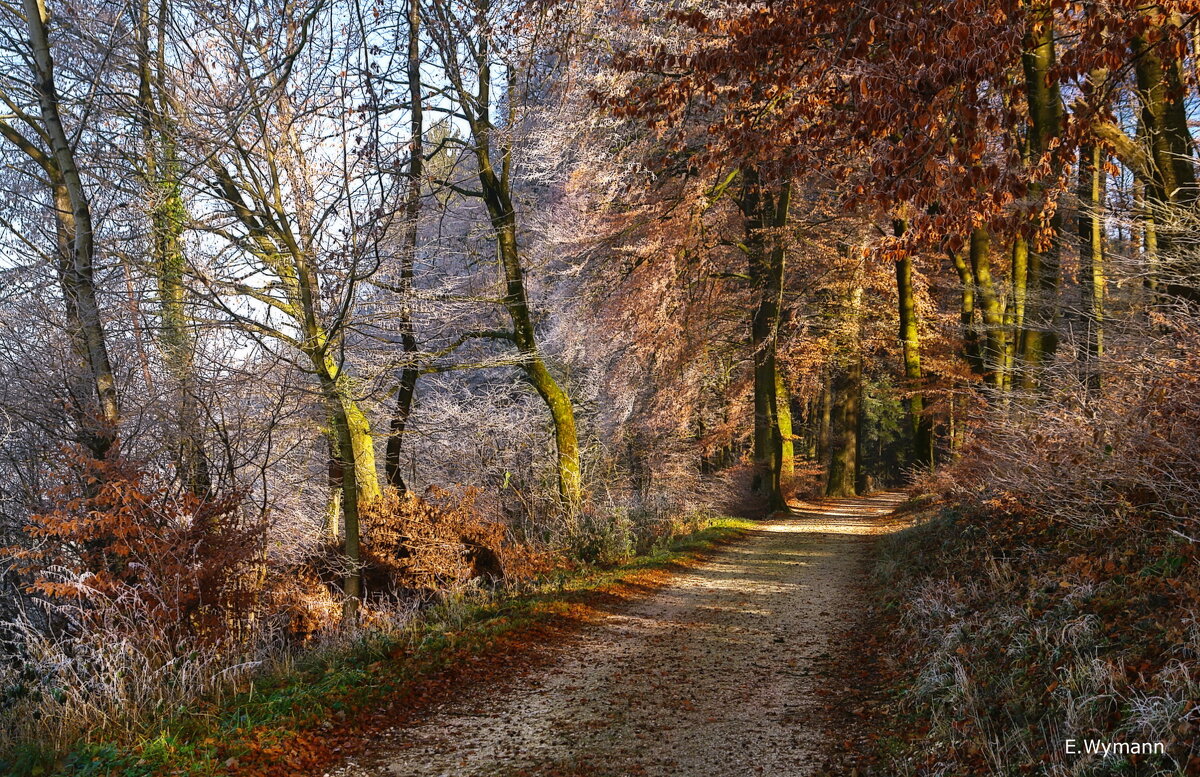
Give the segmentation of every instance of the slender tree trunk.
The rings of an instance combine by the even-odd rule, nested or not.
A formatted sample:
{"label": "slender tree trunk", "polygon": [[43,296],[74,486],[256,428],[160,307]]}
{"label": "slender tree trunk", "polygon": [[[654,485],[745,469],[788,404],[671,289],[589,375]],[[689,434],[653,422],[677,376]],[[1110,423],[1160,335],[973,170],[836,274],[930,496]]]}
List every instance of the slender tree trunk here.
{"label": "slender tree trunk", "polygon": [[[866,433],[865,435],[866,417],[865,409],[867,395],[866,384],[862,377],[864,356],[860,345],[859,358],[857,365],[858,375],[858,394],[854,417],[855,449],[855,473],[854,480],[856,494],[867,494],[873,486],[868,479],[865,463],[867,459],[865,453]],[[877,456],[881,453],[877,448]]]}
{"label": "slender tree trunk", "polygon": [[975,281],[970,265],[961,252],[951,251],[950,256],[960,279],[962,287],[960,299],[960,330],[963,343],[963,356],[973,372],[980,375],[985,373],[978,332],[975,326]]}
{"label": "slender tree trunk", "polygon": [[[1192,156],[1193,143],[1185,106],[1182,66],[1178,59],[1166,59],[1161,48],[1151,45],[1145,38],[1135,37],[1132,43],[1137,90],[1142,106],[1140,125],[1149,154],[1150,170],[1144,189],[1145,208],[1153,221],[1159,272],[1163,274],[1161,286],[1171,296],[1193,302],[1200,302],[1200,280],[1193,269],[1178,260],[1173,230],[1164,228],[1169,220],[1167,213],[1174,206],[1188,205],[1196,200],[1197,188]],[[1158,5],[1147,5],[1140,10],[1145,16],[1153,17],[1163,13]]]}
{"label": "slender tree trunk", "polygon": [[[1030,159],[1036,164],[1050,151],[1052,142],[1061,132],[1064,111],[1060,91],[1054,69],[1056,65],[1054,11],[1048,0],[1033,0],[1027,3],[1028,21],[1022,58],[1030,123],[1029,138]],[[1050,224],[1050,246],[1045,250],[1029,250],[1027,257],[1027,290],[1034,294],[1027,302],[1021,351],[1024,363],[1023,387],[1031,389],[1041,384],[1043,370],[1053,359],[1057,347],[1058,291],[1062,220],[1056,208]],[[1045,185],[1036,180],[1031,187],[1031,194],[1036,202],[1044,197]]]}
{"label": "slender tree trunk", "polygon": [[[901,342],[908,394],[909,428],[914,465],[927,469],[933,466],[933,441],[932,424],[925,412],[924,396],[921,391],[923,380],[920,356],[919,321],[917,316],[911,254],[906,253],[896,264],[897,293],[898,297],[898,334]],[[893,224],[896,237],[902,236],[907,227],[903,220],[896,219]]]}
{"label": "slender tree trunk", "polygon": [[524,367],[527,378],[550,410],[554,430],[558,464],[559,493],[567,509],[573,513],[577,511],[582,502],[582,481],[579,446],[573,406],[568,394],[555,379],[535,351],[533,355],[527,354]]}
{"label": "slender tree trunk", "polygon": [[420,39],[421,18],[419,0],[409,0],[407,67],[411,116],[410,129],[410,155],[405,213],[406,221],[401,269],[401,305],[399,314],[402,344],[405,357],[386,449],[385,470],[388,484],[401,491],[407,490],[402,474],[401,461],[404,439],[420,373],[417,363],[418,348],[410,304],[413,292],[414,268],[418,245],[423,169],[423,93],[421,76]]}
{"label": "slender tree trunk", "polygon": [[1080,281],[1082,286],[1086,341],[1083,363],[1084,379],[1090,393],[1097,396],[1101,389],[1102,378],[1101,361],[1103,354],[1103,335],[1105,288],[1103,229],[1104,156],[1099,146],[1082,146],[1080,153],[1078,198],[1079,204],[1078,226],[1080,265]]}
{"label": "slender tree trunk", "polygon": [[818,405],[818,414],[816,420],[816,460],[827,469],[830,461],[831,449],[833,414],[832,374],[828,374],[822,382]]}
{"label": "slender tree trunk", "polygon": [[341,534],[340,530],[342,515],[342,460],[339,454],[340,445],[338,432],[331,420],[329,431],[325,436],[328,448],[327,475],[327,484],[329,491],[329,498],[326,508],[324,531],[326,540],[335,544],[340,540]]}
{"label": "slender tree trunk", "polygon": [[[554,429],[560,498],[569,513],[576,514],[582,502],[582,484],[580,454],[573,406],[568,393],[551,374],[539,351],[535,330],[530,313],[517,237],[517,219],[511,196],[511,147],[501,146],[498,170],[492,159],[491,86],[491,52],[487,35],[482,29],[474,50],[477,91],[471,96],[462,90],[461,80],[456,87],[470,117],[472,142],[483,199],[488,212],[505,285],[504,306],[513,325],[512,339],[522,358],[522,368],[527,378],[549,409]],[[481,19],[486,15],[489,5],[485,0],[476,3]],[[510,90],[514,86],[510,69]],[[509,103],[510,119],[513,106]]]}
{"label": "slender tree trunk", "polygon": [[1011,249],[1010,278],[1011,302],[1006,308],[1005,316],[1007,345],[1005,358],[1006,370],[1006,388],[1012,388],[1017,376],[1019,356],[1022,352],[1022,347],[1025,328],[1025,317],[1028,282],[1028,242],[1024,236],[1018,235],[1013,238]]}
{"label": "slender tree trunk", "polygon": [[499,253],[506,284],[505,306],[513,324],[514,341],[523,358],[522,366],[527,378],[550,410],[554,430],[558,464],[559,494],[569,512],[575,512],[581,503],[582,493],[580,457],[574,411],[570,397],[550,372],[540,354],[529,310],[515,234],[515,216],[506,195],[502,198],[497,198],[489,208],[493,213],[493,226],[496,230]]}
{"label": "slender tree trunk", "polygon": [[80,330],[78,338],[86,353],[88,371],[94,394],[94,411],[85,411],[81,420],[85,443],[95,458],[103,459],[115,441],[118,432],[119,410],[115,376],[111,363],[94,280],[94,234],[89,200],[76,163],[74,152],[61,119],[48,31],[48,14],[43,0],[22,0],[32,53],[33,79],[44,131],[49,142],[53,165],[61,178],[61,191],[66,194],[66,203],[56,196],[57,219],[69,253],[64,273],[68,307],[75,312]]}
{"label": "slender tree trunk", "polygon": [[1144,180],[1134,180],[1134,210],[1135,224],[1141,224],[1142,239],[1140,246],[1147,270],[1145,281],[1145,287],[1148,293],[1149,304],[1144,307],[1151,308],[1158,304],[1159,300],[1161,270],[1160,269],[1157,233],[1155,219],[1146,202],[1146,185]]}

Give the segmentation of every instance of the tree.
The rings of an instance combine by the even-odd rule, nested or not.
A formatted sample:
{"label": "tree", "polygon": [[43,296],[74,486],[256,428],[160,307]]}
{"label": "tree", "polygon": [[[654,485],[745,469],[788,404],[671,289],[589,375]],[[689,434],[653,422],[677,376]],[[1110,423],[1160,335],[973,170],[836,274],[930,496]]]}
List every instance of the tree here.
{"label": "tree", "polygon": [[[920,357],[920,330],[913,279],[913,256],[905,251],[896,261],[899,338],[902,344],[905,376],[910,385],[909,407],[910,427],[909,432],[912,440],[914,464],[923,468],[932,468],[934,461],[934,449],[932,424],[925,412],[925,399],[920,389],[923,378]],[[903,219],[893,219],[893,230],[896,237],[901,237],[908,226]]]}
{"label": "tree", "polygon": [[[369,384],[355,374],[348,352],[360,286],[379,268],[377,237],[385,232],[396,185],[358,162],[365,155],[355,148],[353,132],[371,129],[348,121],[365,122],[369,117],[346,109],[355,92],[345,85],[343,72],[316,65],[322,57],[345,58],[355,43],[317,34],[319,20],[330,10],[301,3],[283,7],[289,21],[265,40],[255,34],[268,9],[239,8],[242,19],[200,18],[190,69],[178,75],[207,76],[207,82],[176,84],[176,93],[190,96],[188,147],[203,180],[193,182],[210,215],[196,225],[224,243],[224,249],[192,271],[207,304],[227,322],[311,376],[327,413],[333,456],[331,479],[341,496],[342,542],[347,564],[344,583],[346,617],[354,618],[362,591],[360,572],[360,516],[364,506],[382,494],[375,459],[375,434],[364,401]],[[223,55],[210,65],[211,51],[199,43],[210,37],[221,42]],[[343,152],[331,158],[324,139],[336,130]],[[232,113],[242,117],[234,132],[227,132],[220,117]],[[323,90],[334,90],[344,102],[326,103]],[[177,95],[174,108],[182,115],[184,101]]]}
{"label": "tree", "polygon": [[[518,215],[513,193],[513,135],[519,118],[522,90],[531,88],[528,78],[539,53],[518,40],[516,22],[505,17],[514,9],[485,0],[433,0],[435,23],[429,29],[454,101],[454,114],[466,123],[470,134],[463,146],[474,162],[478,191],[451,184],[454,192],[481,200],[486,208],[503,285],[502,303],[512,330],[487,332],[487,338],[510,342],[519,353],[521,369],[550,412],[556,445],[559,492],[565,508],[572,513],[579,509],[582,497],[581,466],[574,407],[567,391],[553,375],[541,353],[526,288],[525,269],[519,244]],[[504,71],[503,126],[495,124],[493,97],[496,66]]]}
{"label": "tree", "polygon": [[183,242],[187,217],[177,145],[178,130],[172,118],[172,106],[164,91],[166,79],[166,29],[169,24],[170,4],[161,1],[153,13],[149,0],[140,0],[134,7],[136,32],[137,94],[137,119],[141,129],[141,174],[149,220],[148,255],[149,270],[156,284],[159,319],[158,341],[162,357],[174,386],[178,419],[174,451],[178,476],[196,496],[205,497],[212,485],[198,405],[194,358],[195,344],[188,308],[191,296],[186,283],[187,262]]}
{"label": "tree", "polygon": [[5,120],[0,120],[0,134],[39,168],[49,183],[57,239],[54,251],[70,336],[78,358],[78,372],[68,380],[81,439],[96,459],[104,459],[118,437],[120,416],[116,379],[109,352],[95,280],[96,243],[90,200],[76,158],[76,151],[64,122],[49,31],[50,17],[43,0],[25,0],[22,7],[28,44],[31,91],[38,115],[33,115],[21,103],[21,97],[1,90],[0,97],[32,136],[32,140]]}
{"label": "tree", "polygon": [[780,392],[781,381],[777,355],[783,309],[783,294],[785,270],[785,239],[782,233],[787,224],[790,205],[791,182],[786,174],[765,179],[756,168],[748,167],[742,171],[742,190],[738,203],[746,221],[745,251],[748,264],[748,277],[756,300],[751,313],[751,349],[753,364],[754,427],[754,459],[762,471],[758,476],[757,490],[767,498],[769,510],[786,509],[783,487],[785,463],[785,432],[790,439],[790,413],[786,391]]}
{"label": "tree", "polygon": [[409,87],[410,139],[407,191],[405,197],[405,221],[400,274],[401,307],[398,313],[402,346],[405,359],[397,389],[396,406],[392,415],[386,451],[385,469],[388,485],[403,491],[407,489],[401,474],[401,458],[404,440],[419,377],[418,348],[410,304],[413,295],[414,264],[418,248],[424,163],[424,120],[421,66],[421,15],[420,0],[408,0],[406,73]]}

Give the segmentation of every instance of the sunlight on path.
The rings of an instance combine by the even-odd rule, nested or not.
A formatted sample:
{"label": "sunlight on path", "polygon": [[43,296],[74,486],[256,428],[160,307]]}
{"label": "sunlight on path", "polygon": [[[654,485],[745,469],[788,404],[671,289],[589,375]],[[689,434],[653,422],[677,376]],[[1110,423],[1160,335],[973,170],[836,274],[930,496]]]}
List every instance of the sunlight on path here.
{"label": "sunlight on path", "polygon": [[812,775],[822,751],[815,659],[853,647],[832,642],[850,624],[867,564],[870,536],[899,528],[903,522],[889,517],[904,495],[886,492],[864,498],[795,503],[788,515],[765,522],[759,530],[695,568],[676,575],[666,587],[607,619],[563,648],[552,665],[434,709],[423,722],[386,732],[369,755],[330,774],[340,777],[390,776],[397,777],[502,777],[506,775],[554,775],[696,777]]}

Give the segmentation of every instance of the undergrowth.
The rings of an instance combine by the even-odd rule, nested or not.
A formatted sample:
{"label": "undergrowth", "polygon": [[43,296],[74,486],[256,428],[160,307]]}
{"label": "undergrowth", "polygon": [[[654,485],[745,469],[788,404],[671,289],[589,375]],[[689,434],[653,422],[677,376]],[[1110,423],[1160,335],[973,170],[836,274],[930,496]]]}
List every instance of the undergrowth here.
{"label": "undergrowth", "polygon": [[[934,510],[930,521],[883,540],[877,572],[885,604],[903,638],[900,652],[891,656],[903,700],[891,711],[888,727],[903,733],[906,744],[887,758],[888,775],[1051,775],[1058,777],[1200,774],[1200,556],[1196,544],[1169,532],[1160,520],[1132,515],[1120,522],[1082,527],[998,506],[954,506]],[[1164,743],[1166,755],[1128,755],[1115,748],[1107,754],[1085,752],[1085,739],[1106,743]]]}
{"label": "undergrowth", "polygon": [[694,518],[679,527],[688,534],[663,538],[640,555],[617,566],[585,566],[557,572],[501,591],[477,585],[442,594],[422,609],[332,636],[301,651],[283,651],[260,664],[232,695],[201,700],[145,727],[123,742],[83,739],[66,748],[48,749],[28,741],[10,749],[0,764],[0,773],[33,777],[147,777],[164,774],[206,777],[244,773],[299,774],[328,762],[347,740],[370,729],[371,710],[388,710],[394,704],[418,705],[439,675],[538,638],[538,627],[577,620],[588,599],[616,591],[681,564],[753,528],[753,521],[719,517]]}

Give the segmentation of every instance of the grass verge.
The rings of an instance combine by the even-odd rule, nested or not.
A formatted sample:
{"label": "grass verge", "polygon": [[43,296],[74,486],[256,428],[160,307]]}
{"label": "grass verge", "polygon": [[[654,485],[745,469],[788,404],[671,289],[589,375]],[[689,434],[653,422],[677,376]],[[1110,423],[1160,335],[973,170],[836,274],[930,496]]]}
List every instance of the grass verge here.
{"label": "grass verge", "polygon": [[158,775],[243,777],[316,774],[357,749],[374,731],[404,723],[435,699],[442,699],[469,685],[548,660],[544,648],[602,617],[620,602],[647,594],[667,581],[671,572],[696,563],[718,547],[746,534],[757,525],[751,520],[714,517],[706,526],[663,547],[612,568],[586,568],[548,578],[518,591],[497,592],[474,591],[452,595],[423,612],[401,631],[386,634],[363,631],[350,641],[315,650],[284,669],[256,676],[242,693],[221,704],[200,703],[165,720],[156,731],[132,745],[85,741],[63,754],[25,747],[0,762],[0,772],[20,777],[148,777]]}
{"label": "grass verge", "polygon": [[[1175,777],[1200,773],[1200,550],[1159,519],[1133,511],[1119,520],[1077,525],[1029,510],[982,505],[949,504],[931,508],[927,522],[882,540],[877,567],[880,616],[874,625],[890,637],[881,657],[885,701],[875,723],[874,774],[901,775],[985,774],[1060,777]],[[1163,754],[1144,748],[1161,743]]]}

